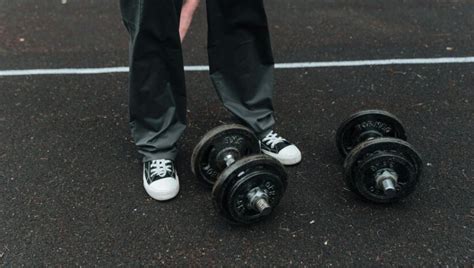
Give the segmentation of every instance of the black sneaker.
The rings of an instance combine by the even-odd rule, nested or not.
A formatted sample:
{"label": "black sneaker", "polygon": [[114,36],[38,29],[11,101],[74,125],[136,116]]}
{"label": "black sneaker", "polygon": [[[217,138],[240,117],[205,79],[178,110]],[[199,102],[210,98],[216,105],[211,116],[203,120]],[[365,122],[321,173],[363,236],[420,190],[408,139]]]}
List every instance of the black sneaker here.
{"label": "black sneaker", "polygon": [[262,152],[276,159],[284,165],[293,165],[299,163],[301,160],[301,152],[296,146],[280,136],[272,130],[264,138],[260,140]]}
{"label": "black sneaker", "polygon": [[161,201],[168,200],[174,198],[178,194],[179,190],[179,180],[172,160],[162,159],[156,160],[148,161],[143,164],[143,181],[144,187],[147,193],[153,198]]}

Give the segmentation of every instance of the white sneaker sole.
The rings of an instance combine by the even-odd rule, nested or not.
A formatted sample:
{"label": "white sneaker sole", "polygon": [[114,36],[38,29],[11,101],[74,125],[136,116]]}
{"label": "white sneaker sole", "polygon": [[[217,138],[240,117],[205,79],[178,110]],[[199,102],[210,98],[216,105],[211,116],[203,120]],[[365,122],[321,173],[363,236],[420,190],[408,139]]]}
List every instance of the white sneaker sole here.
{"label": "white sneaker sole", "polygon": [[269,151],[262,149],[261,151],[265,154],[270,156],[274,158],[280,162],[282,164],[287,166],[291,165],[295,165],[301,162],[301,161],[302,158],[300,153],[298,156],[291,158],[282,158],[278,156],[278,154],[273,153]]}
{"label": "white sneaker sole", "polygon": [[177,174],[176,176],[176,180],[178,184],[178,186],[174,189],[170,191],[156,191],[152,189],[151,188],[147,183],[145,178],[143,178],[143,185],[145,189],[145,190],[149,196],[158,201],[166,201],[172,199],[178,195],[180,189],[179,182],[179,178]]}

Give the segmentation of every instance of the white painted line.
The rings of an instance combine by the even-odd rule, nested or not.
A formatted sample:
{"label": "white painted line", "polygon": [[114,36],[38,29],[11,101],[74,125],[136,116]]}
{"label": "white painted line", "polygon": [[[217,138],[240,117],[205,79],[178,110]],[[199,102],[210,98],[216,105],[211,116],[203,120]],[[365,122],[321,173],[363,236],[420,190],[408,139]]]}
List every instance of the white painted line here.
{"label": "white painted line", "polygon": [[[474,57],[446,57],[442,58],[424,58],[402,59],[391,59],[369,60],[345,61],[315,62],[283,63],[279,63],[275,64],[275,68],[280,69],[320,68],[339,67],[373,66],[380,65],[414,65],[423,64],[427,65],[432,64],[442,64],[465,63],[474,63]],[[35,69],[13,70],[0,70],[0,76],[18,76],[41,75],[86,74],[125,73],[129,71],[129,67],[110,67],[108,68],[75,68],[53,69]],[[185,71],[193,72],[208,71],[210,66],[203,65],[184,66]]]}
{"label": "white painted line", "polygon": [[192,66],[184,66],[184,70],[187,71],[195,72],[196,71],[209,71],[209,66],[203,65],[194,65]]}
{"label": "white painted line", "polygon": [[130,71],[128,67],[112,67],[110,68],[75,68],[53,69],[37,69],[15,70],[8,70],[0,71],[0,76],[17,76],[38,75],[48,75],[71,74],[93,74],[116,73],[122,73]]}
{"label": "white painted line", "polygon": [[281,69],[304,68],[344,67],[364,66],[385,65],[405,65],[428,64],[437,64],[460,63],[474,63],[474,57],[451,57],[449,58],[424,58],[402,59],[391,59],[371,60],[349,61],[318,62],[285,63],[277,64],[274,66]]}

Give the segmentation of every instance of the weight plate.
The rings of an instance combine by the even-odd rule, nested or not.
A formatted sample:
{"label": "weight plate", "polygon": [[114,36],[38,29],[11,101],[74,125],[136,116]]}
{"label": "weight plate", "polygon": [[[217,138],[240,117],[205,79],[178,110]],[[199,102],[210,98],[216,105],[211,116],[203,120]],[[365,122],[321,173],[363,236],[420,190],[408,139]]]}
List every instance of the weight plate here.
{"label": "weight plate", "polygon": [[210,185],[213,185],[219,175],[226,166],[225,161],[218,159],[224,155],[221,154],[230,151],[231,151],[236,160],[245,156],[256,154],[260,153],[260,147],[258,139],[250,129],[237,124],[231,124],[227,125],[223,125],[215,128],[206,133],[194,149],[192,155],[191,164],[192,172],[200,179]]}
{"label": "weight plate", "polygon": [[239,160],[223,171],[217,180],[213,188],[212,194],[214,204],[219,213],[232,223],[239,224],[248,224],[256,222],[266,217],[266,214],[261,214],[255,209],[250,207],[248,193],[253,189],[259,187],[268,197],[267,203],[274,209],[279,203],[287,187],[287,175],[282,165],[276,160],[266,155],[252,155]]}
{"label": "weight plate", "polygon": [[405,131],[400,120],[390,113],[380,110],[365,110],[353,114],[341,124],[336,133],[336,144],[340,153],[344,158],[358,144],[370,138],[389,137],[400,138],[398,139],[406,140]]}
{"label": "weight plate", "polygon": [[[352,150],[347,157],[344,164],[345,172],[345,179],[347,184],[350,189],[359,195],[371,201],[379,203],[387,203],[399,200],[407,196],[413,192],[419,181],[422,169],[422,161],[420,156],[412,146],[405,141],[394,138],[380,138],[361,143]],[[396,193],[392,196],[386,196],[383,191],[376,186],[376,174],[383,170],[389,170],[393,171],[397,174]]]}

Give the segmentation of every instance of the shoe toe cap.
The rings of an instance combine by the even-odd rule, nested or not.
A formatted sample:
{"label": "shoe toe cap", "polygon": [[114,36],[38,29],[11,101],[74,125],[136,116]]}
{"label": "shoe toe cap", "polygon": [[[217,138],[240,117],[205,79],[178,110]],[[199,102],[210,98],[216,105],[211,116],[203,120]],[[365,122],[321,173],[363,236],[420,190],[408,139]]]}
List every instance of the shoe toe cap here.
{"label": "shoe toe cap", "polygon": [[157,180],[148,185],[145,181],[144,186],[148,194],[154,199],[162,201],[171,199],[175,197],[179,191],[179,183],[178,179],[173,178],[169,177],[171,178],[165,178]]}
{"label": "shoe toe cap", "polygon": [[278,157],[279,157],[283,164],[288,165],[296,164],[300,162],[301,160],[301,153],[299,149],[294,145],[289,145],[284,148],[278,153]]}

